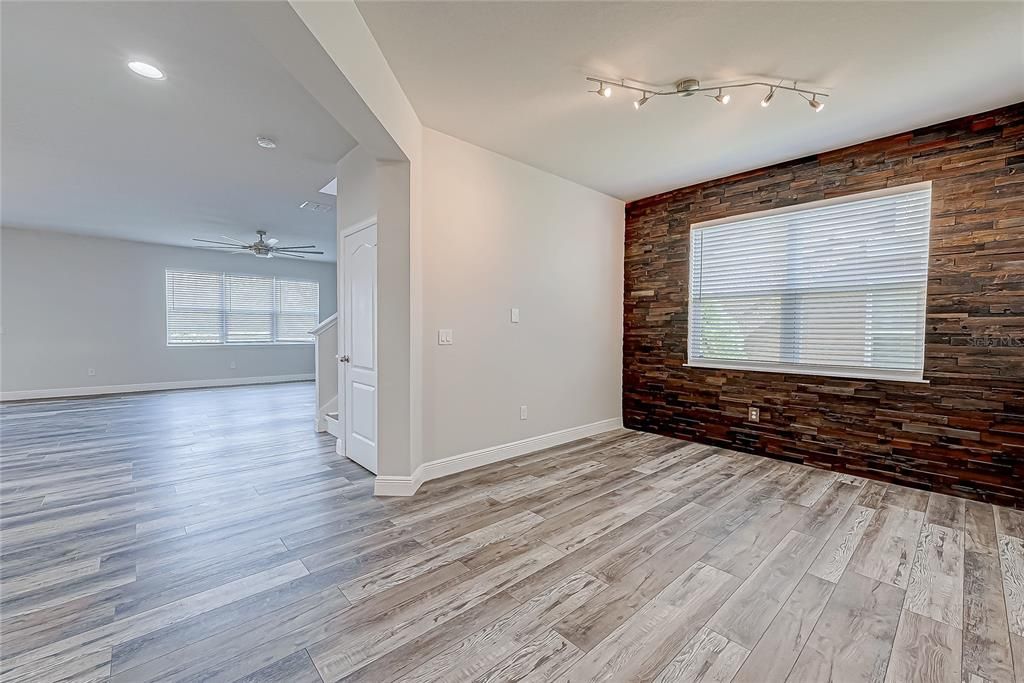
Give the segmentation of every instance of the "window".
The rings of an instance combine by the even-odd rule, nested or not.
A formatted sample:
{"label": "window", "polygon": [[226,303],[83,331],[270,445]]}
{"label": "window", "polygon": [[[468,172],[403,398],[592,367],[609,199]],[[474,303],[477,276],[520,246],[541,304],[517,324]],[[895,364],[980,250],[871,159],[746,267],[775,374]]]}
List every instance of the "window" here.
{"label": "window", "polygon": [[922,381],[931,190],[929,182],[693,225],[691,234],[688,363],[692,366],[914,381]]}
{"label": "window", "polygon": [[319,322],[319,291],[317,282],[284,279],[264,276],[166,270],[167,345],[193,345],[311,343],[314,339],[309,333]]}

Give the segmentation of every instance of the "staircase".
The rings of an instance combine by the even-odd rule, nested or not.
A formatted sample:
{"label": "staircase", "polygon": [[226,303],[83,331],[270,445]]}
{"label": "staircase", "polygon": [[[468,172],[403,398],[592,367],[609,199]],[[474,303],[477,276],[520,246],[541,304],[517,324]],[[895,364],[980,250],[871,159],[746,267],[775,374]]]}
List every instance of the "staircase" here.
{"label": "staircase", "polygon": [[335,411],[326,413],[324,417],[325,429],[319,431],[326,431],[339,439],[341,437],[340,428],[339,413]]}
{"label": "staircase", "polygon": [[337,362],[338,344],[338,317],[337,312],[319,324],[312,332],[315,342],[316,431],[327,432],[340,439],[341,434],[338,399],[338,366]]}

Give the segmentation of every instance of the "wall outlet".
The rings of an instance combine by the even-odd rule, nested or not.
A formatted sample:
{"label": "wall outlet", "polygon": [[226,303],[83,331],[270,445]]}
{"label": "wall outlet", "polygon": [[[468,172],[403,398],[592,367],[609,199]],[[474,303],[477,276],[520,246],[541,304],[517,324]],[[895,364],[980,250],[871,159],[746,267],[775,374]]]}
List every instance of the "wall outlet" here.
{"label": "wall outlet", "polygon": [[453,345],[453,331],[450,329],[438,329],[438,345]]}
{"label": "wall outlet", "polygon": [[522,405],[521,407],[520,405],[520,419],[523,420],[527,420],[528,416],[528,410],[526,405]]}
{"label": "wall outlet", "polygon": [[518,308],[512,307],[510,313],[511,323],[515,324],[520,322],[520,312]]}
{"label": "wall outlet", "polygon": [[231,362],[230,360],[229,367],[231,369],[236,369],[237,365],[236,366],[236,361],[232,360]]}
{"label": "wall outlet", "polygon": [[760,414],[759,408],[751,406],[752,407],[748,407],[748,421],[753,422],[759,422]]}
{"label": "wall outlet", "polygon": [[88,368],[87,372],[88,376],[96,376],[96,370],[93,368]]}

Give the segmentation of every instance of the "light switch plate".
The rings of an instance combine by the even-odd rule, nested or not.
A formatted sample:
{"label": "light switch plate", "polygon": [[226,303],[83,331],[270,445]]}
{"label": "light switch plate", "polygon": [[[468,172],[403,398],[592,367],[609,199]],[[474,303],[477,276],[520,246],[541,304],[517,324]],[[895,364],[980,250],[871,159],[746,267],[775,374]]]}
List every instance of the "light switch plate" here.
{"label": "light switch plate", "polygon": [[518,308],[513,307],[511,310],[511,323],[520,323],[520,312]]}
{"label": "light switch plate", "polygon": [[438,334],[438,345],[453,345],[453,333],[451,329],[439,329]]}
{"label": "light switch plate", "polygon": [[528,416],[528,410],[526,405],[522,405],[521,407],[520,405],[520,419],[523,420],[527,420]]}

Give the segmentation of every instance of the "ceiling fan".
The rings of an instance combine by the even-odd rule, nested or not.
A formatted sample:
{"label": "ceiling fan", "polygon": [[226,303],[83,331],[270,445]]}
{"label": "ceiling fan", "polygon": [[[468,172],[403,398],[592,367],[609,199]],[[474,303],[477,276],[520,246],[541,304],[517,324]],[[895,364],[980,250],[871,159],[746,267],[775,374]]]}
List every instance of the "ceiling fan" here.
{"label": "ceiling fan", "polygon": [[268,233],[264,230],[257,230],[258,240],[250,244],[222,235],[222,238],[230,241],[224,242],[196,238],[192,240],[216,246],[206,246],[202,248],[219,249],[235,253],[251,252],[255,256],[263,258],[272,258],[276,256],[284,256],[296,258],[306,258],[301,254],[324,254],[324,251],[307,251],[311,249],[316,249],[316,245],[284,246],[276,246],[279,240],[275,238],[264,240],[264,236]]}

